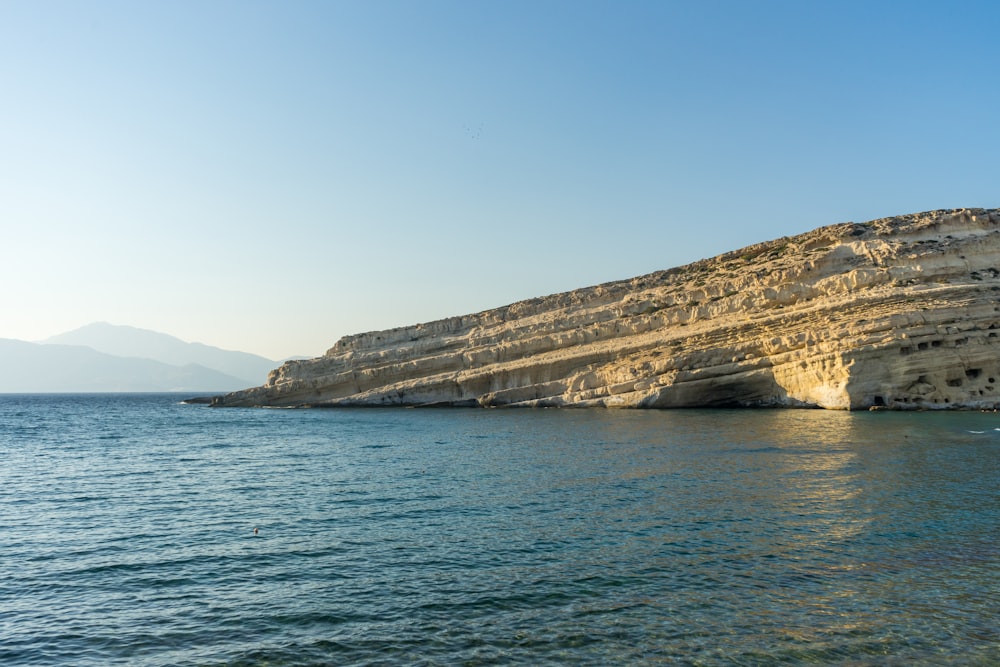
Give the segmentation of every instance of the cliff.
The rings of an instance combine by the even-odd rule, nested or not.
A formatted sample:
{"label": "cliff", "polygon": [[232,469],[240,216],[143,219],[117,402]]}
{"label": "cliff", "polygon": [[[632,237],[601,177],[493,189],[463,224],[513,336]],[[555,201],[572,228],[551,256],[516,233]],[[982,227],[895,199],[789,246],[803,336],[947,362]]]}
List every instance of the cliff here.
{"label": "cliff", "polygon": [[479,313],[401,328],[344,337],[320,358],[289,362],[271,372],[266,385],[215,398],[215,406],[351,406],[428,405],[548,407],[552,406],[663,408],[710,406],[814,406],[836,409],[995,409],[1000,404],[1000,210],[960,209],[899,216],[860,224],[843,223],[757,245],[662,272],[521,302]]}

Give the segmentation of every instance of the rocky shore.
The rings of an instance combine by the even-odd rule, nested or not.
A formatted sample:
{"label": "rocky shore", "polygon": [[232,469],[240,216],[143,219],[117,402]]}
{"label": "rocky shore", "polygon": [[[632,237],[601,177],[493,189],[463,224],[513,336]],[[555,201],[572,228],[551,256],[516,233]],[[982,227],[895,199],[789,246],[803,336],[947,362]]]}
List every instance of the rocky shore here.
{"label": "rocky shore", "polygon": [[266,385],[213,398],[212,406],[464,406],[672,408],[730,406],[812,407],[839,409],[997,409],[1000,400],[1000,210],[958,209],[906,215],[860,223],[843,223],[760,244],[673,269],[429,323],[344,337],[320,358],[288,362],[271,372]]}

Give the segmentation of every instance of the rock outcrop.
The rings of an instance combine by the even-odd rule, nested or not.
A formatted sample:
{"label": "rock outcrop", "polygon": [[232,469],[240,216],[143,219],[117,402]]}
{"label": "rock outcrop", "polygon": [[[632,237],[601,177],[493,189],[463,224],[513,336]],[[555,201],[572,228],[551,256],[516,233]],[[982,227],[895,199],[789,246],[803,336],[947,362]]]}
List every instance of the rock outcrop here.
{"label": "rock outcrop", "polygon": [[289,362],[271,372],[266,385],[215,398],[213,406],[552,406],[660,408],[728,406],[777,406],[843,409],[996,409],[1000,398],[1000,210],[960,209],[833,225],[641,277],[525,301],[471,315],[342,338],[321,358]]}

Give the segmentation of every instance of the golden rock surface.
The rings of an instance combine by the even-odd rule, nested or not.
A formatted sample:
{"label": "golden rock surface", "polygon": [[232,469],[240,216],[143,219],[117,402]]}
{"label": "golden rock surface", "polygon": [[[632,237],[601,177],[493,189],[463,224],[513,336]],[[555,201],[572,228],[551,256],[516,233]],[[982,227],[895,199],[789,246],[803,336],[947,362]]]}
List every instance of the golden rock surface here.
{"label": "golden rock surface", "polygon": [[668,408],[727,406],[821,407],[835,409],[996,409],[1000,400],[1000,210],[958,209],[899,216],[860,224],[844,223],[760,244],[662,272],[525,301],[473,314],[413,326],[343,337],[321,358],[287,363],[271,372],[266,385],[215,398],[213,406],[338,406],[441,405]]}

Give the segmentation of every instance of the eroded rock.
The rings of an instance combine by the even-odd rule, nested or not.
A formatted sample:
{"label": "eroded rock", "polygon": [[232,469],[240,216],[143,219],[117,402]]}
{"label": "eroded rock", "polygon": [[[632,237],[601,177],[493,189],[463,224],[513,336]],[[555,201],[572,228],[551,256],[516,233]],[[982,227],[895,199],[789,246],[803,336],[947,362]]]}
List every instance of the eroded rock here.
{"label": "eroded rock", "polygon": [[798,236],[762,243],[692,264],[627,280],[524,301],[475,314],[342,338],[321,358],[286,363],[271,373],[265,385],[215,398],[215,406],[338,406],[443,405],[673,408],[707,406],[774,406],[846,409],[997,409],[1000,398],[1000,211],[961,208],[825,227]]}

